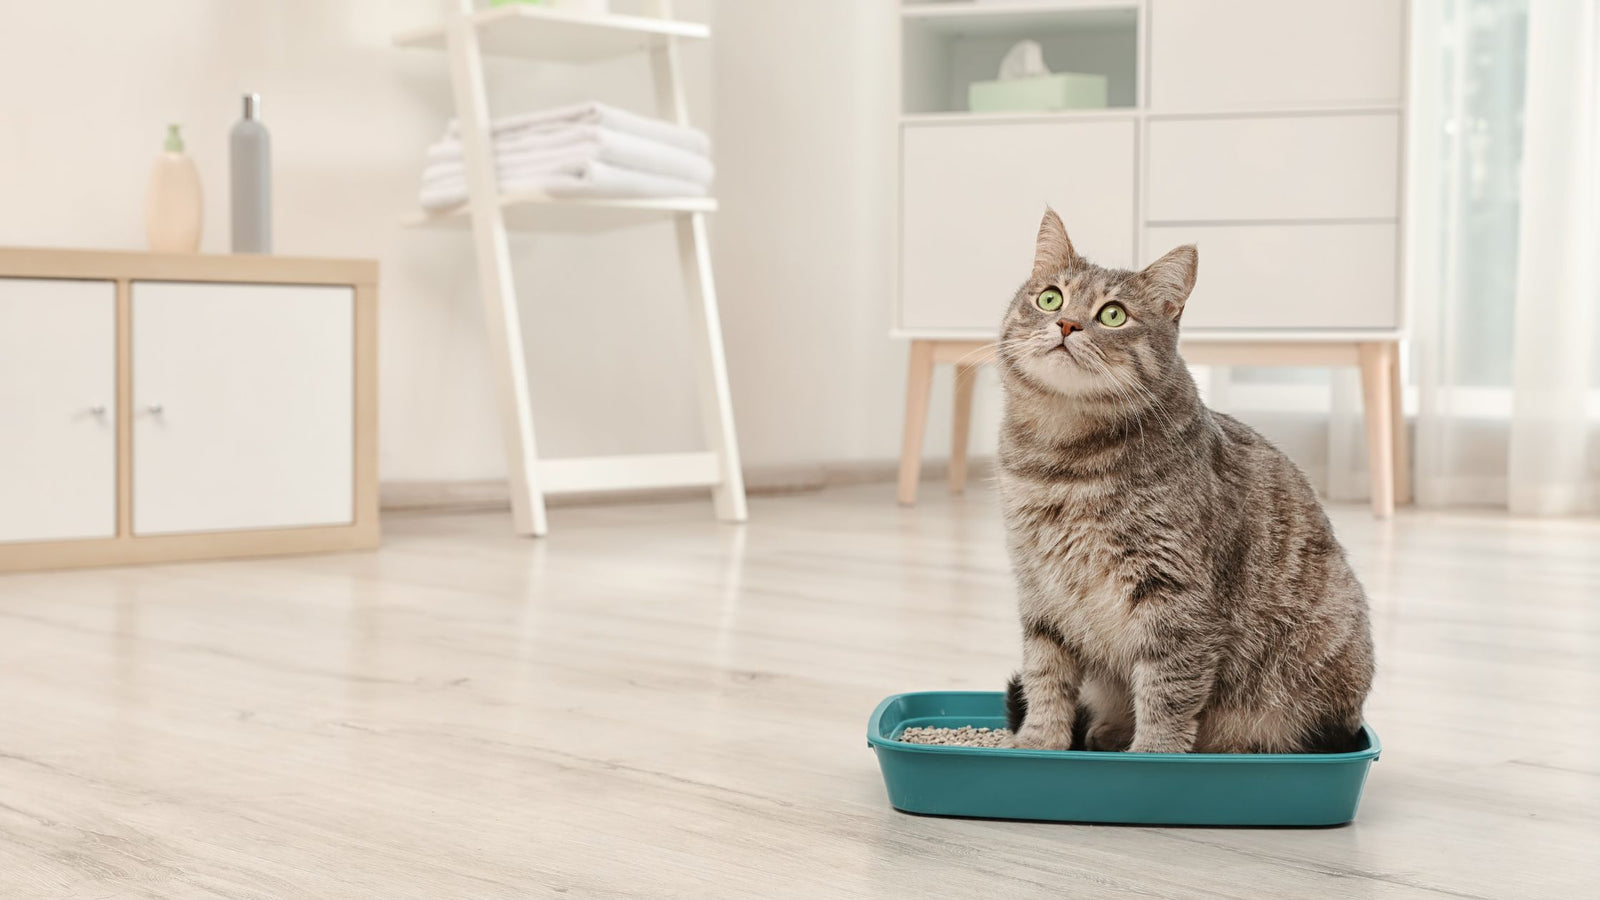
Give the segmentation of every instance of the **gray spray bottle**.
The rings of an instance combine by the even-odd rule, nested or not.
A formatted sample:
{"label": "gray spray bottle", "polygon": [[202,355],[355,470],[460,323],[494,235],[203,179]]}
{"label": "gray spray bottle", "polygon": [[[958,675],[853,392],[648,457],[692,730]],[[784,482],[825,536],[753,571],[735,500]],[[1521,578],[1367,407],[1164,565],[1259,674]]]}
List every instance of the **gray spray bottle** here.
{"label": "gray spray bottle", "polygon": [[234,125],[230,133],[231,231],[233,253],[271,253],[271,190],[270,135],[260,120],[260,94],[243,95],[243,118]]}

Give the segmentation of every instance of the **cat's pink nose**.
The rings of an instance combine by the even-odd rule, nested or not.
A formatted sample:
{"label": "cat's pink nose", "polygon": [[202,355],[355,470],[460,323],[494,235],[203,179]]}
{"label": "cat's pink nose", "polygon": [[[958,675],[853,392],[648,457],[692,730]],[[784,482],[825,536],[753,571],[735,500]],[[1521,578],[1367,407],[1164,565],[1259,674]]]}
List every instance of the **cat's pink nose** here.
{"label": "cat's pink nose", "polygon": [[1058,323],[1064,337],[1069,335],[1074,331],[1083,330],[1083,326],[1077,322],[1062,318]]}

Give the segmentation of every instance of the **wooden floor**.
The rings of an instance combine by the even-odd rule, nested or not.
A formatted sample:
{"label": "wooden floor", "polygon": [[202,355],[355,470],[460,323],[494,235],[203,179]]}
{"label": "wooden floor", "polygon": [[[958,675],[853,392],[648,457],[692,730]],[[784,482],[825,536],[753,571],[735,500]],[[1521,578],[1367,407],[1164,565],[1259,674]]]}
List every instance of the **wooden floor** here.
{"label": "wooden floor", "polygon": [[1538,522],[1408,511],[1384,525],[1355,505],[1334,510],[1337,525],[1374,600],[1380,652],[1380,680],[1368,714],[1386,744],[1355,825],[1327,830],[1174,829],[1030,824],[911,817],[890,810],[863,730],[881,696],[908,689],[999,687],[1019,653],[994,497],[980,490],[955,501],[930,488],[918,509],[900,509],[887,485],[755,500],[749,526],[717,525],[704,503],[554,509],[547,541],[512,539],[505,513],[392,516],[382,553],[0,577],[0,897],[937,897],[1593,897],[1600,879],[1600,521]]}

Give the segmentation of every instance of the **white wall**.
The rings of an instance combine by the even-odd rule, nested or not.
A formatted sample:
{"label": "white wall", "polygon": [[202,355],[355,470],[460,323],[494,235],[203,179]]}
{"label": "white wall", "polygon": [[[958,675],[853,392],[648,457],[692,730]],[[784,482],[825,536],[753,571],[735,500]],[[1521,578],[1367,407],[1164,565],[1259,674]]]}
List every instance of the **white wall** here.
{"label": "white wall", "polygon": [[[717,261],[725,295],[724,317],[736,339],[729,348],[744,447],[751,462],[888,459],[898,454],[905,386],[906,345],[888,338],[894,266],[897,79],[892,67],[894,31],[898,22],[895,3],[852,0],[724,0],[716,5],[714,94],[723,209],[717,218]],[[940,415],[929,426],[929,455],[944,455],[947,445],[950,372],[942,372],[934,406]],[[980,452],[991,446],[996,398],[991,390],[980,403],[985,414],[974,427]]]}
{"label": "white wall", "polygon": [[[149,0],[8,4],[0,34],[0,245],[142,248],[143,189],[167,121],[181,122],[206,191],[205,252],[226,252],[226,134],[246,89],[262,92],[275,152],[276,248],[286,254],[375,257],[381,261],[382,476],[387,480],[474,480],[503,474],[470,248],[465,232],[405,230],[396,223],[412,206],[421,152],[451,113],[444,56],[390,46],[391,32],[433,20],[442,4],[426,0]],[[849,0],[679,0],[680,16],[713,21],[717,40],[688,52],[691,110],[716,135],[722,208],[713,225],[733,388],[748,466],[892,458],[898,446],[906,348],[886,338],[892,254],[893,142],[892,4]],[[699,432],[684,347],[681,292],[670,228],[652,225],[618,233],[611,240],[539,235],[515,240],[542,453],[550,455],[681,449],[697,445]],[[645,59],[578,68],[496,61],[491,76],[494,107],[507,111],[594,97],[648,113],[654,98]],[[931,451],[942,454],[944,421],[933,422]],[[986,437],[995,404],[991,395],[976,431]]]}

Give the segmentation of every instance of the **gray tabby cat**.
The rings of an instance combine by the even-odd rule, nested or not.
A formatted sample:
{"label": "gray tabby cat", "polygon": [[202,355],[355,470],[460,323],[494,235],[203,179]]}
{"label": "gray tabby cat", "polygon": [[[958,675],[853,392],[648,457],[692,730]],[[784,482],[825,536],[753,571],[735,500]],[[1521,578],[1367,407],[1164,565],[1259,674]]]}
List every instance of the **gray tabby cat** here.
{"label": "gray tabby cat", "polygon": [[1178,247],[1139,273],[1101,268],[1078,257],[1058,216],[1048,209],[1039,230],[1034,271],[1006,312],[998,355],[1005,392],[999,483],[1024,632],[1023,668],[1007,692],[1015,746],[1025,748],[1120,750],[1139,752],[1330,752],[1354,748],[1374,669],[1366,597],[1303,473],[1253,429],[1204,405],[1178,352],[1179,320],[1195,282],[1198,256],[1193,246]]}

